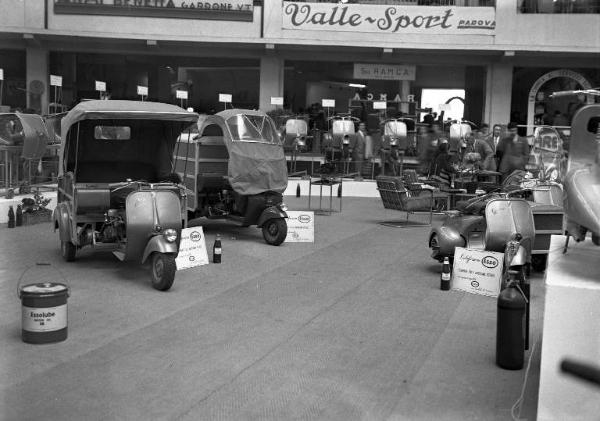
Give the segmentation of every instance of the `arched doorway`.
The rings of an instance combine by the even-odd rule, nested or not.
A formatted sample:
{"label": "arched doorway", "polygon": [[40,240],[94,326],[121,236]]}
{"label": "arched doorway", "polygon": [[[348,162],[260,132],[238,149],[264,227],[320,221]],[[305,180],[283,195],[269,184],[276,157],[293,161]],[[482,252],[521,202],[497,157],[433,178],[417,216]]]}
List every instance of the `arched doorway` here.
{"label": "arched doorway", "polygon": [[532,134],[534,125],[547,124],[552,124],[551,120],[555,111],[559,111],[565,115],[569,122],[573,112],[585,100],[589,102],[592,98],[587,98],[566,97],[564,99],[549,101],[549,95],[555,91],[588,89],[592,88],[591,84],[584,76],[577,72],[567,69],[559,69],[547,73],[536,80],[529,92],[528,99],[527,118],[528,134]]}

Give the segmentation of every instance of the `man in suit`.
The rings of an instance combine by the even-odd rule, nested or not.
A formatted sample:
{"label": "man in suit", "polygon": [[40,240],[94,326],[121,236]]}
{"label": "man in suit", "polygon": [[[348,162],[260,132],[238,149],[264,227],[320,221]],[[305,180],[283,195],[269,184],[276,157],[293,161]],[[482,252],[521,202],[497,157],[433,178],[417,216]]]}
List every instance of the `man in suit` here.
{"label": "man in suit", "polygon": [[355,171],[359,172],[366,157],[367,135],[366,129],[366,125],[364,122],[360,122],[356,134],[354,142],[352,146],[352,158],[354,162],[355,167]]}
{"label": "man in suit", "polygon": [[499,171],[502,175],[502,180],[509,176],[514,170],[524,170],[529,157],[529,145],[527,139],[518,135],[517,130],[517,124],[514,122],[510,122],[507,126],[507,136],[501,139],[496,149],[496,153],[500,158]]}

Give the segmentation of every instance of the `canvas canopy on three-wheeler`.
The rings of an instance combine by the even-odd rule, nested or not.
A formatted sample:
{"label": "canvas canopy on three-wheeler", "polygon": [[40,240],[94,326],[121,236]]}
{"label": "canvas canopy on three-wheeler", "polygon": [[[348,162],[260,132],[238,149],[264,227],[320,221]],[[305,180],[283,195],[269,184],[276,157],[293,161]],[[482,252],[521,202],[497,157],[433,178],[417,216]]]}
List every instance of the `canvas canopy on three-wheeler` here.
{"label": "canvas canopy on three-wheeler", "polygon": [[229,155],[227,173],[229,183],[234,191],[242,195],[253,195],[271,191],[279,193],[283,193],[287,187],[287,165],[281,140],[271,119],[264,113],[259,111],[236,109],[228,109],[213,115],[201,116],[198,122],[199,132],[198,140],[205,136],[221,136]]}

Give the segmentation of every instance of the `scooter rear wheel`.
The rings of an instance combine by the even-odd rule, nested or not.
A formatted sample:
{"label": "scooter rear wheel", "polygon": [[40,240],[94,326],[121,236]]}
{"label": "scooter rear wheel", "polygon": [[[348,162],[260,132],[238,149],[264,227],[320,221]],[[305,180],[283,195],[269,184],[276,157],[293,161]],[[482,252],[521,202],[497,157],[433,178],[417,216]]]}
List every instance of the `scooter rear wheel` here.
{"label": "scooter rear wheel", "polygon": [[175,257],[173,255],[156,252],[152,254],[151,261],[151,274],[152,286],[156,289],[162,291],[167,291],[173,285],[176,269]]}
{"label": "scooter rear wheel", "polygon": [[284,218],[277,218],[266,221],[262,227],[263,236],[267,244],[277,246],[281,244],[285,239],[287,235],[287,224]]}

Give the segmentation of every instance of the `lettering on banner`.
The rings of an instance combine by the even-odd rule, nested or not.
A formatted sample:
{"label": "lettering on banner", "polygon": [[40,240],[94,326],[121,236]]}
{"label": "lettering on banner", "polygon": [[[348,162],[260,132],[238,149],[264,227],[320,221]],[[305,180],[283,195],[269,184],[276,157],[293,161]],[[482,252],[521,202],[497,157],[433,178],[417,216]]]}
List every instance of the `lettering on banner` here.
{"label": "lettering on banner", "polygon": [[364,32],[410,33],[455,34],[463,33],[493,35],[495,28],[495,9],[491,7],[466,8],[462,7],[402,6],[371,5],[365,4],[337,5],[314,3],[309,4],[292,2],[284,2],[283,15],[283,29],[331,30],[342,30]]}

